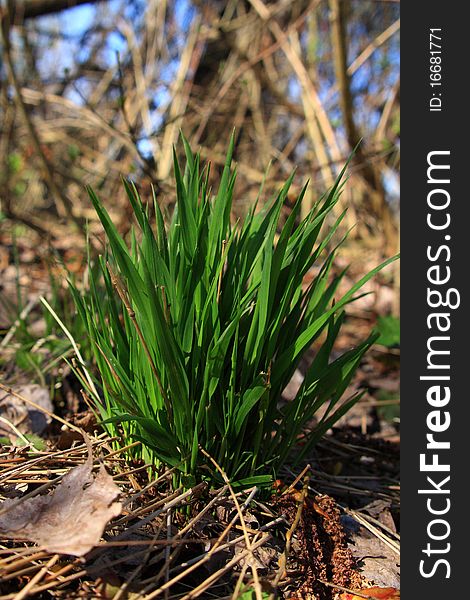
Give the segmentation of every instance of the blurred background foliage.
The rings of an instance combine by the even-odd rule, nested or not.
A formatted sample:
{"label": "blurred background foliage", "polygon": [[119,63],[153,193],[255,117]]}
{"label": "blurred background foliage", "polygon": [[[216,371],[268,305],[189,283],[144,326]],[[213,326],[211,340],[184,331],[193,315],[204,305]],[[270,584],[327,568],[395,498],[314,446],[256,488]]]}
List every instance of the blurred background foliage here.
{"label": "blurred background foliage", "polygon": [[235,158],[238,164],[237,211],[243,211],[254,201],[267,166],[271,163],[266,186],[269,194],[297,167],[297,187],[308,178],[311,182],[305,209],[331,184],[353,148],[362,139],[352,164],[343,202],[349,205],[346,227],[357,224],[351,238],[388,255],[398,250],[399,130],[399,2],[390,0],[168,0],[1,0],[2,50],[0,57],[0,225],[3,231],[35,232],[52,243],[79,244],[84,221],[97,221],[83,186],[93,185],[124,231],[129,225],[130,211],[119,178],[130,175],[140,186],[144,198],[153,184],[162,203],[172,203],[172,151],[180,129],[213,165],[212,178],[217,178],[231,131],[236,130]]}

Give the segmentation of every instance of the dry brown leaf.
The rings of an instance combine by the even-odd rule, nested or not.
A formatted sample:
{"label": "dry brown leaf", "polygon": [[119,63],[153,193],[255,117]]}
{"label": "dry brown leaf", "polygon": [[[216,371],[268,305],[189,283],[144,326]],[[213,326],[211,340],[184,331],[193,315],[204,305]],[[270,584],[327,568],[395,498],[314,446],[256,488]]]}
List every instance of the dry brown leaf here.
{"label": "dry brown leaf", "polygon": [[346,592],[341,594],[340,597],[341,600],[361,600],[365,596],[373,600],[400,600],[400,591],[395,588],[389,587],[387,588],[373,587],[370,588],[362,589],[357,591],[357,593],[362,595],[361,596],[351,593]]}
{"label": "dry brown leaf", "polygon": [[102,465],[95,479],[92,473],[92,463],[89,459],[85,464],[74,468],[66,474],[55,490],[49,495],[37,496],[22,502],[15,500],[6,500],[0,507],[0,538],[28,540],[38,544],[50,552],[82,556],[97,545],[109,520],[121,513],[122,505],[117,499],[120,491]]}

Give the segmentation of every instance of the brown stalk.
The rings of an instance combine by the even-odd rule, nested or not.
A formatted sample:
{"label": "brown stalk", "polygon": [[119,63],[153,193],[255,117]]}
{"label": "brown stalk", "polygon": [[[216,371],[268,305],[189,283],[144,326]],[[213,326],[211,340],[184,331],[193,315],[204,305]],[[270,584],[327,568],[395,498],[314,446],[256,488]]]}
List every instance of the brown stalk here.
{"label": "brown stalk", "polygon": [[[361,139],[355,124],[349,71],[347,67],[347,34],[345,16],[345,8],[346,0],[329,0],[331,25],[331,36],[336,77],[340,94],[340,106],[349,147],[354,148]],[[386,201],[383,186],[378,172],[364,155],[362,144],[356,151],[355,162],[362,165],[362,175],[368,188],[372,206],[375,213],[381,217],[390,252],[396,251],[397,245],[397,231],[393,216]]]}

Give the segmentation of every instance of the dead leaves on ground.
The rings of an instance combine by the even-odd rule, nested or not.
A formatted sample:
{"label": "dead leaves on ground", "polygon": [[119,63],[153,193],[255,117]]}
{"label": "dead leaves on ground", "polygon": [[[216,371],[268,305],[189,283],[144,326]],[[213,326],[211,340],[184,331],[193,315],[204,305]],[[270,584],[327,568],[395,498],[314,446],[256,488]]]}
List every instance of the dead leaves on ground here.
{"label": "dead leaves on ground", "polygon": [[97,545],[109,520],[120,514],[122,506],[117,499],[120,490],[102,465],[95,478],[92,472],[92,460],[91,455],[86,463],[74,468],[66,474],[53,492],[48,495],[37,496],[26,500],[6,500],[0,507],[0,538],[31,541],[37,543],[49,552],[72,555],[81,557]]}

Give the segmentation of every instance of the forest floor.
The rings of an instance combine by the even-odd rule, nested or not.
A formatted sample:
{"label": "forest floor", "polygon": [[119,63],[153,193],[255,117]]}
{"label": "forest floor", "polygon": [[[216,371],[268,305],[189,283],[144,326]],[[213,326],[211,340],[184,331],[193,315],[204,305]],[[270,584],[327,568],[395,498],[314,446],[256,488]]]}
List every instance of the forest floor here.
{"label": "forest floor", "polygon": [[[360,388],[366,391],[359,402],[319,443],[306,461],[292,470],[286,466],[270,492],[254,489],[236,491],[228,484],[215,491],[199,485],[189,490],[173,489],[171,470],[154,471],[142,462],[123,459],[122,449],[97,426],[81,395],[79,383],[61,357],[73,355],[54,331],[48,331],[38,296],[51,294],[50,269],[58,282],[65,278],[60,266],[39,255],[34,242],[17,242],[0,234],[0,411],[0,500],[0,593],[0,600],[31,598],[174,599],[205,598],[287,598],[309,600],[355,600],[362,598],[389,600],[399,598],[399,542],[400,518],[399,447],[399,348],[375,345],[364,360],[347,395]],[[352,305],[337,349],[339,353],[365,338],[380,316],[392,311],[396,293],[385,278],[379,278],[370,285],[372,294]],[[70,239],[54,250],[72,271],[81,272],[81,255]],[[375,252],[346,257],[353,265],[349,278],[357,277],[379,262]],[[312,347],[283,395],[286,402],[291,401],[302,380],[304,368],[315,351]]]}

